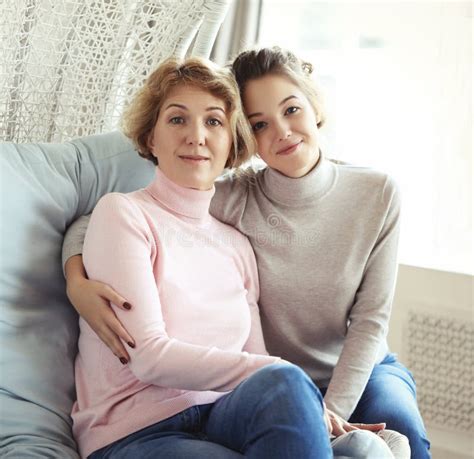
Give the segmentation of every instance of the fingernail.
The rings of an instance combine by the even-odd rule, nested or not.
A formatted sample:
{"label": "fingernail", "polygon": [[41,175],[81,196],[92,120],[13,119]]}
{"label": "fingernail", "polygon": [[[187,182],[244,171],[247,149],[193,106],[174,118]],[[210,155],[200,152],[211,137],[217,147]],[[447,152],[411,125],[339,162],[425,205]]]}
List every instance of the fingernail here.
{"label": "fingernail", "polygon": [[122,364],[125,365],[129,362],[128,361],[126,358],[122,357],[119,358],[119,359]]}
{"label": "fingernail", "polygon": [[128,310],[130,310],[132,307],[130,303],[126,302],[124,302],[123,305],[124,308]]}
{"label": "fingernail", "polygon": [[131,348],[135,348],[135,344],[133,342],[129,342],[127,343]]}

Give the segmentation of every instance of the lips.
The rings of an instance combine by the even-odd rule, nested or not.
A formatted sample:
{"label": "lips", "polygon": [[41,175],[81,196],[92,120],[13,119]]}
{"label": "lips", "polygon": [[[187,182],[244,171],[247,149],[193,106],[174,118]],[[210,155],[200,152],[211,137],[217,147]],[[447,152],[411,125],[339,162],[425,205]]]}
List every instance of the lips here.
{"label": "lips", "polygon": [[179,158],[188,162],[199,163],[209,161],[209,159],[210,158],[199,155],[179,155]]}
{"label": "lips", "polygon": [[299,146],[302,142],[303,141],[299,141],[285,146],[281,149],[277,151],[276,155],[287,155],[293,153]]}

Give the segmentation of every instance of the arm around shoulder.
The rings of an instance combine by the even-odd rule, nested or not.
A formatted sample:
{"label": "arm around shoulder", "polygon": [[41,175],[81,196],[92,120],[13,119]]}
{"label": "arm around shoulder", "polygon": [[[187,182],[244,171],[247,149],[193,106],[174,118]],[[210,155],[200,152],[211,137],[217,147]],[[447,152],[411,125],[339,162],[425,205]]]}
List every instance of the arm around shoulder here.
{"label": "arm around shoulder", "polygon": [[214,197],[211,202],[210,213],[219,220],[238,228],[246,207],[249,195],[252,191],[252,188],[255,184],[257,175],[261,169],[257,166],[249,166],[246,169],[228,172],[222,176],[215,182],[216,192]]}
{"label": "arm around shoulder", "polygon": [[[117,290],[135,306],[127,312],[115,307],[115,311],[120,320],[135,339],[137,347],[129,351],[131,358],[129,367],[138,379],[149,384],[187,390],[208,390],[225,391],[230,390],[258,369],[269,364],[279,362],[278,358],[244,352],[234,352],[222,350],[212,346],[195,345],[172,337],[168,335],[151,259],[152,252],[156,250],[156,241],[144,216],[136,204],[125,195],[112,194],[101,199],[92,216],[84,247],[84,262],[90,278],[105,282]],[[114,229],[112,234],[110,228]]]}
{"label": "arm around shoulder", "polygon": [[66,277],[66,263],[73,256],[82,254],[85,236],[90,219],[90,214],[85,216],[81,216],[70,225],[66,232],[63,243],[62,250],[62,260],[63,270]]}

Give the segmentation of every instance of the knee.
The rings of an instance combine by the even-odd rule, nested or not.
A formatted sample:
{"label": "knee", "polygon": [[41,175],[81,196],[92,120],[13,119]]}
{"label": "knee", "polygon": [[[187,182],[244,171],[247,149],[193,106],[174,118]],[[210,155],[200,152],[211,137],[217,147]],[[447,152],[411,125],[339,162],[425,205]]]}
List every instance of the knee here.
{"label": "knee", "polygon": [[399,431],[413,431],[424,430],[423,422],[415,400],[410,396],[395,396],[390,399],[390,391],[379,392],[367,390],[357,408],[353,422],[373,423],[382,422],[386,423],[387,428]]}
{"label": "knee", "polygon": [[297,366],[292,364],[278,364],[280,363],[266,366],[259,370],[254,374],[255,378],[269,383],[273,387],[278,384],[287,385],[291,385],[303,383],[310,380],[306,373]]}
{"label": "knee", "polygon": [[269,387],[274,392],[279,390],[288,395],[292,393],[299,395],[308,392],[322,402],[323,398],[319,390],[314,384],[307,374],[303,370],[297,366],[292,364],[273,364],[259,370],[254,376],[255,378],[255,382],[263,387]]}
{"label": "knee", "polygon": [[368,459],[376,457],[381,459],[386,458],[393,458],[391,451],[387,444],[379,437],[375,434],[371,432],[362,430],[355,430],[342,435],[333,441],[332,444],[334,457],[356,457],[362,459]]}
{"label": "knee", "polygon": [[324,416],[324,407],[321,393],[306,373],[297,366],[289,364],[275,364],[260,370],[251,377],[252,385],[248,392],[252,392],[254,413],[258,413],[257,419],[267,419],[290,424],[294,428],[312,431],[311,437],[316,432],[323,431],[326,439],[327,431]]}
{"label": "knee", "polygon": [[388,428],[400,432],[409,437],[420,436],[425,436],[425,429],[421,417],[418,413],[411,410],[403,409],[406,407],[401,407],[401,409],[388,411],[380,416],[384,419],[380,422],[385,422]]}

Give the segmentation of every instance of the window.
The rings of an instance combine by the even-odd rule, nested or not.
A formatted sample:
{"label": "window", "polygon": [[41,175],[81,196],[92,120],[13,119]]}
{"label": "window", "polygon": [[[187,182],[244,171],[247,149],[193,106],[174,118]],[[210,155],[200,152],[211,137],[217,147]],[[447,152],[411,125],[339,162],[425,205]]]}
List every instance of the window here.
{"label": "window", "polygon": [[353,163],[366,165],[386,171],[395,177],[402,191],[403,203],[400,261],[405,264],[455,272],[474,273],[472,231],[472,7],[470,2],[339,2],[263,0],[258,44],[264,46],[277,44],[295,51],[299,55],[313,63],[317,80],[325,95],[328,121],[322,132],[325,138],[323,146],[330,156]]}

